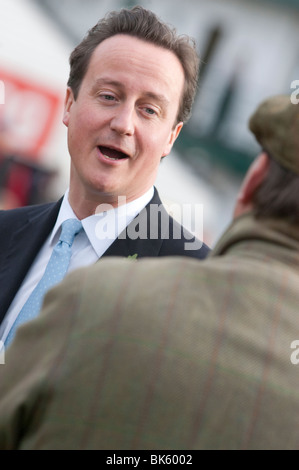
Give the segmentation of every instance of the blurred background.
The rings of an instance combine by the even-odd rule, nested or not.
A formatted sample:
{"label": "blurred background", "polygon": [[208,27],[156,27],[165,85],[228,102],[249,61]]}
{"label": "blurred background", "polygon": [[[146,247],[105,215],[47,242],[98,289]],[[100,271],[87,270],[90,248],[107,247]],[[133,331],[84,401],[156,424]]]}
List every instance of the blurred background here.
{"label": "blurred background", "polygon": [[[185,225],[212,247],[230,221],[236,196],[243,176],[259,149],[247,127],[248,118],[260,101],[274,94],[296,92],[299,98],[299,0],[142,0],[138,2],[119,0],[0,0],[0,209],[7,209],[24,205],[56,200],[64,193],[68,185],[70,159],[66,142],[66,129],[62,123],[63,104],[69,69],[68,58],[72,50],[94,24],[109,11],[138,4],[151,9],[182,34],[187,33],[195,39],[201,59],[200,84],[193,110],[193,116],[184,128],[171,153],[162,163],[156,185],[165,204],[170,208],[193,204],[192,217]],[[200,213],[199,206],[203,211],[203,226],[193,221]]]}

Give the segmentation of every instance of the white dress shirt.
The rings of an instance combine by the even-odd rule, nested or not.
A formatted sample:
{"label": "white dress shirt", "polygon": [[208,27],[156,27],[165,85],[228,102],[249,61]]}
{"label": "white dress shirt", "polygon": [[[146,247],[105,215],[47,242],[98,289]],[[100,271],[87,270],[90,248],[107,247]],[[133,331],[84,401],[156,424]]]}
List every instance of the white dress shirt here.
{"label": "white dress shirt", "polygon": [[[75,269],[95,263],[103,254],[120,234],[149,202],[153,198],[154,191],[153,187],[139,198],[127,204],[93,215],[81,220],[84,229],[75,237],[72,247],[72,255],[68,269],[68,273]],[[0,341],[4,342],[17,316],[33,290],[40,280],[54,248],[59,239],[62,223],[69,218],[77,218],[68,200],[69,189],[64,196],[56,222],[52,231],[36,257],[7,312],[0,329]]]}

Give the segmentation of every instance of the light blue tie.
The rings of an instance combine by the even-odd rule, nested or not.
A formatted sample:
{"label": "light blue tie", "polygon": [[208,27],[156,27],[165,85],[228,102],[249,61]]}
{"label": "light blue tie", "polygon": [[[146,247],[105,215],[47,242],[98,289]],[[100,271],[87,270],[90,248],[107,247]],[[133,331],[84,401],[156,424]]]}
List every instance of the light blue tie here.
{"label": "light blue tie", "polygon": [[47,265],[43,276],[31,294],[21,310],[12,327],[5,341],[5,346],[7,347],[13,339],[17,328],[22,324],[32,319],[37,316],[41,308],[45,293],[52,287],[63,279],[67,272],[72,252],[71,248],[75,237],[79,233],[82,228],[82,223],[76,219],[68,219],[62,223],[62,229],[59,241],[55,246],[49,261]]}

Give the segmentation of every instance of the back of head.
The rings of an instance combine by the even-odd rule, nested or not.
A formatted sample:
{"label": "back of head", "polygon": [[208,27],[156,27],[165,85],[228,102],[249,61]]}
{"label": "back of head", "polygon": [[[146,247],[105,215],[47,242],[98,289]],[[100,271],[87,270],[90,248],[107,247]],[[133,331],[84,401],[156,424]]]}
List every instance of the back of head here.
{"label": "back of head", "polygon": [[76,99],[80,89],[80,86],[88,68],[91,56],[97,46],[106,39],[115,35],[122,34],[130,35],[171,51],[175,54],[180,61],[184,71],[185,77],[185,85],[177,118],[177,122],[186,122],[190,116],[192,106],[197,89],[199,65],[199,61],[194,40],[186,35],[178,36],[175,29],[163,22],[151,11],[140,6],[136,6],[131,9],[123,9],[119,11],[112,11],[103,18],[92,28],[88,32],[81,42],[72,52],[70,58],[70,73],[68,83],[72,90]]}
{"label": "back of head", "polygon": [[250,118],[249,123],[249,127],[255,136],[262,148],[268,155],[270,159],[270,164],[268,174],[255,193],[254,199],[256,218],[264,217],[285,218],[289,223],[299,224],[299,202],[298,198],[299,186],[299,106],[291,102],[290,96],[286,95],[277,95],[264,100],[257,108]]}
{"label": "back of head", "polygon": [[289,95],[277,95],[262,102],[251,117],[249,123],[249,127],[264,150],[283,167],[299,175],[299,106],[292,103]]}

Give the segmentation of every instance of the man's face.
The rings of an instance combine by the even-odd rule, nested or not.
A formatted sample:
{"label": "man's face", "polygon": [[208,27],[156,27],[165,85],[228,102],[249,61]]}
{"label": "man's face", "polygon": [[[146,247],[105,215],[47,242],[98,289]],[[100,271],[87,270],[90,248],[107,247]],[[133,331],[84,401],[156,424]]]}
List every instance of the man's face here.
{"label": "man's face", "polygon": [[118,196],[125,196],[128,202],[144,194],[154,183],[161,158],[169,153],[175,140],[181,129],[183,123],[175,124],[184,85],[184,72],[179,60],[172,52],[128,35],[116,35],[100,43],[93,53],[76,100],[71,90],[67,90],[63,122],[68,128],[68,143],[71,161],[70,200],[78,200],[82,198],[116,205]]}

